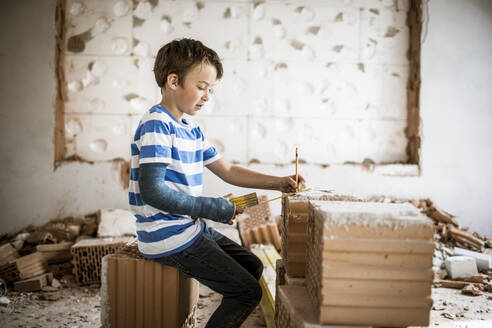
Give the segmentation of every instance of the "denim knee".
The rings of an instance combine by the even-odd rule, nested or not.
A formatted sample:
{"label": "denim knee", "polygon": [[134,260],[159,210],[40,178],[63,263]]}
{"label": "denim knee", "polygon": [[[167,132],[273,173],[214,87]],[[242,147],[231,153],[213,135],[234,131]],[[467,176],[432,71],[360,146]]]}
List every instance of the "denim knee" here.
{"label": "denim knee", "polygon": [[260,302],[262,297],[262,289],[259,283],[257,282],[254,287],[253,290],[253,302],[255,308]]}
{"label": "denim knee", "polygon": [[255,263],[254,270],[252,273],[252,274],[258,281],[261,277],[263,272],[263,264],[259,258],[255,256]]}
{"label": "denim knee", "polygon": [[247,304],[250,308],[254,308],[260,303],[262,296],[262,290],[261,286],[258,281],[254,281],[254,283],[249,284],[248,287],[248,293],[244,293],[244,298],[245,296],[244,303]]}

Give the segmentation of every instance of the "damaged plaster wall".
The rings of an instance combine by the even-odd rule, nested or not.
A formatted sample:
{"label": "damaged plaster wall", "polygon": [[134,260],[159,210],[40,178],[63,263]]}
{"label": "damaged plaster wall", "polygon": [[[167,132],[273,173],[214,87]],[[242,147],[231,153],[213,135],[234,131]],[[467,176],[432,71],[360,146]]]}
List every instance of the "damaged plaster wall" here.
{"label": "damaged plaster wall", "polygon": [[[492,236],[490,190],[484,181],[492,181],[491,133],[488,127],[492,120],[488,110],[492,105],[486,86],[491,85],[490,41],[486,31],[491,31],[492,7],[485,1],[458,2],[460,1],[431,1],[428,10],[430,18],[422,47],[422,70],[421,115],[423,122],[422,159],[422,174],[408,177],[388,176],[395,173],[387,169],[364,170],[358,166],[343,165],[324,167],[317,165],[301,165],[301,171],[312,187],[329,188],[365,196],[385,194],[403,197],[431,197],[441,207],[460,216],[460,224]],[[2,202],[5,206],[0,232],[14,231],[32,223],[40,224],[54,217],[90,213],[100,208],[113,207],[127,208],[127,195],[121,183],[121,162],[107,162],[91,163],[69,162],[53,171],[54,148],[53,139],[56,89],[55,76],[55,13],[56,1],[32,1],[19,2],[2,2],[0,27],[9,34],[4,34],[0,48],[3,83],[1,88],[2,114],[1,126],[2,164]],[[205,195],[222,195],[232,190],[238,194],[247,191],[229,187],[205,171]],[[253,163],[250,167],[276,174],[293,174],[293,166],[279,166]],[[469,47],[455,46],[466,43]]]}
{"label": "damaged plaster wall", "polygon": [[405,127],[407,123],[406,87],[410,69],[408,12],[410,0],[320,1],[315,0],[287,2],[269,1],[190,1],[109,0],[102,2],[87,0],[60,1],[64,50],[59,62],[63,72],[62,86],[64,110],[59,112],[56,123],[64,121],[64,138],[57,138],[57,145],[65,143],[65,153],[57,155],[57,160],[107,161],[116,158],[128,159],[128,142],[143,112],[161,99],[152,74],[154,56],[163,44],[176,38],[189,37],[201,40],[219,53],[224,65],[224,77],[217,85],[215,94],[196,119],[209,139],[225,157],[232,161],[245,164],[251,162],[285,164],[292,161],[292,151],[297,146],[303,149],[303,161],[324,165],[351,162],[407,162]]}

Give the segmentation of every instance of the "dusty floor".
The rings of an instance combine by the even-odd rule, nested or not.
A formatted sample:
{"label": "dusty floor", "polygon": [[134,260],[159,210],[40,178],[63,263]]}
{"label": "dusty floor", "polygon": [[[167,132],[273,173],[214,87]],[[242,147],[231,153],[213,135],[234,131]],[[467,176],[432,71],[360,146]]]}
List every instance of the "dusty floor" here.
{"label": "dusty floor", "polygon": [[[7,328],[63,327],[74,328],[89,328],[100,327],[100,299],[98,287],[79,287],[75,288],[66,288],[53,293],[38,292],[34,293],[24,293],[8,292],[7,296],[11,303],[6,307],[0,307],[0,327]],[[461,295],[459,290],[440,288],[433,288],[434,309],[431,313],[431,327],[462,328],[492,328],[492,294],[488,292],[484,295],[475,297]],[[200,289],[200,297],[197,312],[198,327],[202,328],[210,315],[217,306],[220,300],[220,296],[202,285]],[[257,308],[243,325],[244,328],[266,327],[260,309]]]}

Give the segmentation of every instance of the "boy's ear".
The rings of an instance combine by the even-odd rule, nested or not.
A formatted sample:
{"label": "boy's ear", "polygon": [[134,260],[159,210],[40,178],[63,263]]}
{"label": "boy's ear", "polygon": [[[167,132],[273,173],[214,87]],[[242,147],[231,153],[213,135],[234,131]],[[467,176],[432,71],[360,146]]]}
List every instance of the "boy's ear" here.
{"label": "boy's ear", "polygon": [[172,73],[167,76],[167,84],[171,90],[176,90],[176,89],[178,86],[178,78],[177,74],[173,73]]}

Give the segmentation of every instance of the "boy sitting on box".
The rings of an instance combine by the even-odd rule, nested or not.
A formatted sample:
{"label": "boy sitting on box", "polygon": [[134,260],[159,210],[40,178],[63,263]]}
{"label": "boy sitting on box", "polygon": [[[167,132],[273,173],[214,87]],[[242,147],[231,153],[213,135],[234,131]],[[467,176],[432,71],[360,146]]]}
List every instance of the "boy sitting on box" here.
{"label": "boy sitting on box", "polygon": [[304,188],[304,179],[299,175],[299,187],[292,176],[279,177],[262,174],[230,163],[221,157],[215,148],[207,141],[198,125],[183,118],[183,114],[195,115],[208,100],[215,82],[222,77],[223,69],[218,55],[200,42],[192,39],[180,39],[166,44],[158,52],[154,66],[155,79],[162,92],[162,101],[146,112],[140,122],[131,145],[131,169],[129,201],[137,220],[138,247],[143,256],[163,264],[176,267],[223,296],[222,302],[207,323],[207,327],[239,327],[261,300],[262,292],[258,282],[263,270],[261,261],[249,251],[206,225],[201,217],[224,223],[230,223],[243,209],[223,198],[201,197],[203,165],[227,183],[242,187],[267,189],[289,192],[295,191],[297,187]]}

